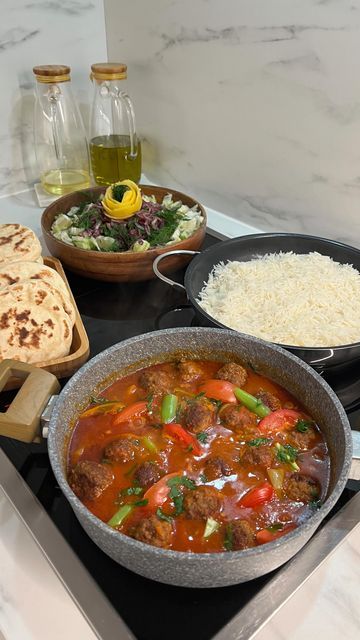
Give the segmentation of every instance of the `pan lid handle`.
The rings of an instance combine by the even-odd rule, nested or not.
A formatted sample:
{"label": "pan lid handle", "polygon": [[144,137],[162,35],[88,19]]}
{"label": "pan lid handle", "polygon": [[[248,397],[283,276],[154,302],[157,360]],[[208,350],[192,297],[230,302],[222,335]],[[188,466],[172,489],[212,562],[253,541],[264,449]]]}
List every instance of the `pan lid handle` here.
{"label": "pan lid handle", "polygon": [[38,442],[40,438],[40,420],[43,411],[48,402],[49,397],[59,392],[60,386],[54,375],[33,365],[12,360],[3,360],[0,364],[0,392],[11,377],[19,378],[24,381],[6,412],[0,412],[0,435],[10,437],[25,442]]}
{"label": "pan lid handle", "polygon": [[173,256],[182,254],[189,255],[196,255],[201,253],[197,251],[185,250],[175,250],[164,253],[160,255],[154,260],[153,265],[153,270],[155,274],[159,279],[168,284],[181,290],[186,290],[186,288],[181,284],[167,277],[161,273],[158,267],[159,263],[165,258]]}

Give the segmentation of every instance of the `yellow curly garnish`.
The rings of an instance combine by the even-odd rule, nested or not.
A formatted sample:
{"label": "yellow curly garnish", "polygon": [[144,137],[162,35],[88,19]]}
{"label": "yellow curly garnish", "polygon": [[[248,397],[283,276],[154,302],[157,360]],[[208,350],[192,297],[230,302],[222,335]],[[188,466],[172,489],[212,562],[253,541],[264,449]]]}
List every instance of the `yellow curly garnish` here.
{"label": "yellow curly garnish", "polygon": [[[125,219],[130,217],[140,210],[142,205],[142,201],[141,192],[137,184],[130,180],[124,180],[109,186],[106,191],[102,203],[103,207],[107,216],[114,219]],[[121,191],[123,191],[121,201],[117,200],[114,195],[118,197],[121,195]]]}

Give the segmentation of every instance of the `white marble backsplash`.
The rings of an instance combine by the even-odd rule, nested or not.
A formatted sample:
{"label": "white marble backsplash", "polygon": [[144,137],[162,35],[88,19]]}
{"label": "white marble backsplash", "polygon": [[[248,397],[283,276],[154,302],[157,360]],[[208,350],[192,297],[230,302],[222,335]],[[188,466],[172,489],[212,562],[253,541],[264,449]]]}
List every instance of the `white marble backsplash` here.
{"label": "white marble backsplash", "polygon": [[198,197],[207,205],[265,230],[297,231],[330,237],[360,246],[360,0],[200,0],[152,0],[146,12],[143,0],[128,2],[105,0],[109,59],[127,62],[129,67],[128,87],[134,102],[139,131],[144,140],[144,171],[149,178],[165,186],[175,186]]}
{"label": "white marble backsplash", "polygon": [[34,76],[32,72],[33,66],[40,64],[66,64],[70,66],[73,89],[81,108],[86,122],[92,91],[89,75],[91,62],[107,60],[104,11],[103,0],[0,0],[0,72],[1,86],[0,109],[0,197],[26,189],[38,179],[38,172],[34,156],[33,135]]}

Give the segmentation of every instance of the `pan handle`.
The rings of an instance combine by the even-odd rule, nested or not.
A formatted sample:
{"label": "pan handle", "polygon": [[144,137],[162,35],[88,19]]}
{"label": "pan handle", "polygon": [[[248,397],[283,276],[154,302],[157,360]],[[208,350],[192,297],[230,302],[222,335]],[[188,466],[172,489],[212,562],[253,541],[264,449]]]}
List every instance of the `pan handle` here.
{"label": "pan handle", "polygon": [[161,280],[169,285],[186,291],[186,288],[181,284],[163,275],[160,271],[158,267],[159,263],[165,258],[176,255],[184,254],[191,255],[196,255],[201,253],[197,251],[185,250],[175,250],[164,253],[160,255],[154,260],[153,265],[153,270],[156,276]]}
{"label": "pan handle", "polygon": [[33,365],[9,359],[0,362],[0,392],[12,376],[23,379],[23,383],[6,412],[0,412],[0,435],[13,438],[25,442],[40,442],[40,421],[41,415],[51,396],[59,393],[60,385],[54,375]]}

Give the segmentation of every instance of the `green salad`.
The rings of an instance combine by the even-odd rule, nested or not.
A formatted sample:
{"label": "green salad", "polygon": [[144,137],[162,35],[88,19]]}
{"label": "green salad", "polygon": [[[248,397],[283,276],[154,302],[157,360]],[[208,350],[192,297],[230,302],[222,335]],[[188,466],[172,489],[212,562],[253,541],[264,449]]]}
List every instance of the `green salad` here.
{"label": "green salad", "polygon": [[156,201],[155,196],[142,195],[141,209],[129,218],[122,220],[116,220],[108,217],[105,213],[101,197],[97,202],[85,203],[79,206],[72,207],[68,212],[57,215],[51,227],[51,232],[57,239],[81,249],[111,252],[135,251],[139,252],[144,251],[160,246],[171,245],[189,237],[199,228],[203,221],[203,216],[197,205],[190,208],[179,200],[174,202],[171,194],[166,194],[161,204]]}

